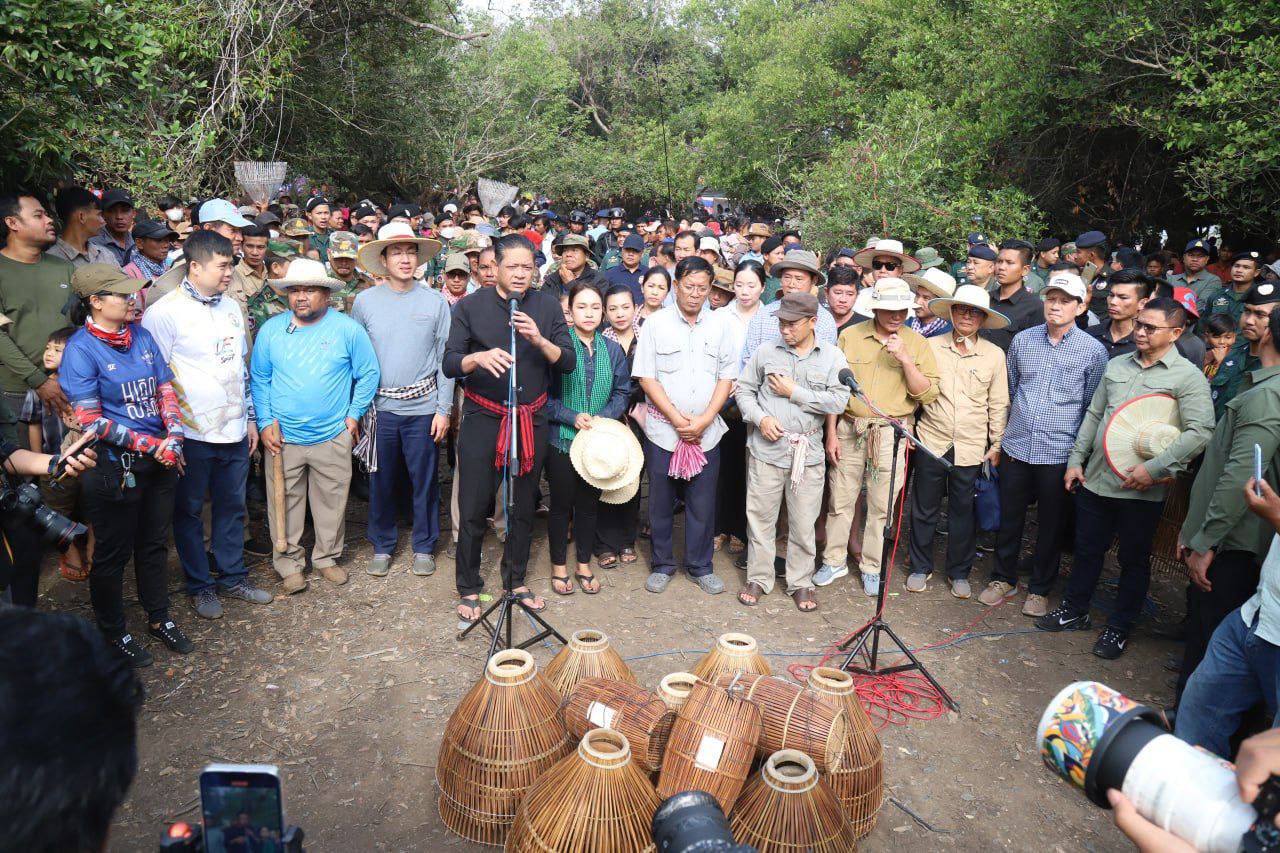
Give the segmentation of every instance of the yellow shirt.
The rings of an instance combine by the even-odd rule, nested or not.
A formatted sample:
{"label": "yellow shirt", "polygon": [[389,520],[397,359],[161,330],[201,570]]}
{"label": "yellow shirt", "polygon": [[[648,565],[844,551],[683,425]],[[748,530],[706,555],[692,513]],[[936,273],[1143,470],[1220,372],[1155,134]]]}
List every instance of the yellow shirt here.
{"label": "yellow shirt", "polygon": [[940,376],[938,396],[923,407],[916,424],[917,437],[934,453],[941,455],[954,448],[954,464],[958,466],[978,466],[989,449],[998,448],[1005,428],[1009,406],[1008,376],[1004,351],[989,341],[977,337],[966,340],[966,352],[961,352],[951,332],[927,340],[934,355]]}
{"label": "yellow shirt", "polygon": [[[934,355],[925,338],[904,326],[897,332],[905,350],[929,382],[929,387],[920,395],[909,393],[902,365],[885,349],[885,345],[876,335],[875,320],[865,320],[845,329],[838,342],[863,392],[888,416],[901,418],[913,414],[918,404],[930,404],[938,395],[938,372]],[[878,418],[856,395],[851,397],[845,412],[845,417]]]}

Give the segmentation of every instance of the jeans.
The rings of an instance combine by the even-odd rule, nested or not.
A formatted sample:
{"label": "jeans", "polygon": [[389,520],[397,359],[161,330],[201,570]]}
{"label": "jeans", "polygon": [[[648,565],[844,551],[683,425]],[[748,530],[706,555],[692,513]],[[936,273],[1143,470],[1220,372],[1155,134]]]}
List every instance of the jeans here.
{"label": "jeans", "polygon": [[1032,503],[1038,503],[1038,528],[1030,580],[1028,587],[1031,594],[1047,596],[1059,573],[1060,558],[1059,537],[1064,509],[1072,499],[1064,487],[1065,465],[1030,464],[1002,453],[999,468],[999,490],[1001,505],[1000,527],[997,533],[991,580],[1005,582],[1016,587],[1018,580],[1019,561],[1027,507]]}
{"label": "jeans", "polygon": [[649,505],[653,571],[673,576],[676,572],[673,542],[674,508],[677,497],[683,497],[685,509],[684,562],[689,575],[694,578],[713,574],[713,534],[715,523],[715,499],[720,459],[720,447],[706,451],[706,465],[698,475],[688,481],[667,477],[672,453],[646,440],[644,444],[646,463],[650,478]]}
{"label": "jeans", "polygon": [[1188,681],[1179,704],[1175,724],[1175,735],[1189,744],[1202,747],[1223,758],[1230,758],[1230,739],[1237,730],[1245,713],[1259,701],[1264,701],[1274,726],[1280,725],[1277,713],[1278,680],[1280,676],[1280,647],[1256,636],[1257,616],[1252,626],[1246,625],[1238,608],[1228,613],[1214,633],[1203,659]]}
{"label": "jeans", "polygon": [[1102,570],[1103,560],[1114,539],[1118,538],[1118,561],[1121,572],[1115,608],[1107,620],[1108,626],[1127,632],[1141,613],[1150,581],[1150,550],[1163,507],[1163,501],[1102,497],[1084,487],[1076,495],[1075,563],[1062,600],[1074,613],[1087,613]]}
{"label": "jeans", "polygon": [[177,480],[174,497],[173,532],[175,547],[186,578],[186,590],[192,595],[214,586],[209,559],[206,553],[201,513],[207,495],[211,506],[210,550],[214,564],[221,574],[217,584],[228,589],[248,576],[244,558],[245,492],[250,460],[247,439],[231,444],[218,444],[189,439],[184,444],[185,471]]}
{"label": "jeans", "polygon": [[[934,567],[934,541],[940,506],[945,493],[949,498],[948,535],[946,552],[947,576],[953,580],[968,579],[975,557],[976,537],[974,511],[975,498],[974,487],[981,465],[955,466],[949,472],[922,452],[913,458],[914,480],[909,494],[910,514],[910,530],[909,549],[912,573],[932,574]],[[949,462],[955,457],[952,449],[943,458]]]}
{"label": "jeans", "polygon": [[367,536],[376,554],[392,555],[397,541],[397,503],[395,496],[402,465],[407,469],[412,495],[413,523],[412,541],[414,554],[432,554],[439,536],[439,485],[437,476],[438,448],[431,435],[432,415],[416,415],[408,416],[378,411],[376,426],[377,471],[370,475],[370,491]]}
{"label": "jeans", "polygon": [[1257,590],[1261,568],[1261,556],[1247,551],[1231,550],[1217,553],[1207,572],[1212,589],[1208,593],[1193,584],[1188,585],[1186,619],[1187,632],[1182,666],[1175,694],[1180,697],[1187,686],[1187,681],[1203,659],[1216,630],[1228,614],[1248,601]]}
{"label": "jeans", "polygon": [[548,543],[552,565],[566,565],[570,523],[572,519],[574,542],[577,562],[581,564],[590,563],[597,532],[597,518],[601,491],[584,481],[573,467],[569,454],[554,447],[548,449],[546,466],[550,490],[550,509],[548,519]]}

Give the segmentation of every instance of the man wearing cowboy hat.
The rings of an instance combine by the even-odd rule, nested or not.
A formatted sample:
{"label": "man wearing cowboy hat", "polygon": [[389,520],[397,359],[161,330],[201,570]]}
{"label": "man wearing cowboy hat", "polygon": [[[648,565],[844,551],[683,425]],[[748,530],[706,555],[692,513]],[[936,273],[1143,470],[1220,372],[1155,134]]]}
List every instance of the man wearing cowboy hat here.
{"label": "man wearing cowboy hat", "polygon": [[921,269],[921,262],[907,254],[901,241],[890,239],[876,239],[872,244],[856,252],[853,257],[854,263],[864,269],[872,271],[877,281],[883,278],[897,278],[906,273],[915,273]]}
{"label": "man wearing cowboy hat", "polygon": [[938,373],[933,352],[924,338],[904,325],[914,298],[908,285],[899,278],[883,278],[876,282],[869,307],[874,316],[843,331],[838,343],[863,392],[884,415],[875,412],[857,396],[851,397],[842,415],[827,417],[826,446],[829,463],[828,482],[831,495],[826,527],[826,544],[821,567],[814,577],[815,585],[824,586],[848,573],[848,544],[857,500],[865,481],[868,491],[866,520],[862,539],[864,546],[860,567],[862,588],[869,597],[877,594],[880,582],[882,536],[888,512],[897,497],[889,494],[890,465],[898,467],[897,488],[902,488],[905,447],[893,458],[893,430],[883,416],[899,419],[909,427],[917,406],[930,404],[938,395]]}
{"label": "man wearing cowboy hat", "polygon": [[1193,238],[1185,245],[1182,257],[1184,272],[1170,275],[1168,279],[1175,287],[1180,286],[1190,287],[1196,295],[1198,304],[1205,305],[1208,297],[1223,286],[1221,278],[1206,268],[1210,259],[1210,244],[1202,238]]}
{"label": "man wearing cowboy hat", "polygon": [[[768,271],[779,278],[781,294],[796,293],[811,293],[825,284],[826,278],[820,269],[817,255],[801,248],[788,253]],[[739,364],[744,365],[761,345],[778,341],[781,337],[779,324],[776,316],[781,300],[764,305],[758,310],[748,325]],[[836,323],[830,312],[820,306],[818,311],[815,331],[819,340],[834,344],[837,338]]]}
{"label": "man wearing cowboy hat", "polygon": [[591,256],[589,240],[584,235],[570,233],[565,235],[551,246],[554,263],[543,280],[542,288],[558,298],[569,291],[570,287],[580,278],[597,283],[604,282],[604,277],[597,270],[595,262]]}
{"label": "man wearing cowboy hat", "polygon": [[911,286],[915,293],[914,314],[908,318],[907,326],[927,339],[946,335],[952,328],[948,318],[935,315],[930,307],[933,300],[950,298],[956,290],[955,280],[948,274],[937,268],[927,268],[915,274],[906,274],[901,277]]}
{"label": "man wearing cowboy hat", "polygon": [[369,272],[386,277],[383,284],[358,293],[351,315],[367,332],[378,360],[379,386],[364,422],[359,450],[370,474],[368,537],[375,553],[366,571],[377,578],[388,574],[397,538],[396,488],[401,469],[408,471],[413,511],[413,574],[425,578],[436,571],[433,554],[439,535],[438,445],[447,435],[453,403],[453,381],[442,372],[442,354],[450,332],[451,307],[442,294],[414,278],[423,257],[439,251],[438,241],[420,237],[403,223],[391,222],[379,230],[379,239],[359,249],[359,261]]}
{"label": "man wearing cowboy hat", "polygon": [[748,438],[747,519],[749,546],[747,584],[737,597],[744,606],[753,606],[774,587],[775,535],[779,511],[785,501],[788,517],[787,591],[802,612],[817,610],[813,580],[816,545],[815,524],[821,509],[825,468],[821,438],[825,417],[843,412],[850,393],[838,380],[847,363],[837,345],[818,341],[814,333],[818,308],[817,298],[807,293],[790,293],[776,304],[782,341],[763,344],[750,359],[737,384],[735,397],[744,420],[755,427]]}
{"label": "man wearing cowboy hat", "polygon": [[[251,361],[252,389],[261,444],[283,471],[284,506],[268,501],[268,516],[273,540],[287,542],[285,551],[272,556],[285,593],[299,593],[306,589],[304,552],[300,544],[308,505],[312,516],[315,540],[311,556],[312,567],[328,580],[339,585],[347,581],[347,572],[337,564],[345,542],[345,512],[352,470],[351,455],[360,421],[378,389],[379,373],[377,355],[363,327],[348,316],[329,309],[329,293],[340,283],[328,276],[321,261],[299,257],[291,262],[283,279],[269,279],[270,287],[287,295],[290,311],[270,318],[258,330]],[[269,493],[272,467],[267,465]]]}
{"label": "man wearing cowboy hat", "polygon": [[994,266],[995,284],[987,286],[993,298],[992,306],[1010,320],[1007,326],[999,329],[985,328],[980,335],[1007,352],[1015,334],[1040,323],[1043,317],[1043,304],[1038,296],[1027,289],[1025,282],[1031,266],[1031,246],[1023,240],[1008,240],[1001,243]]}
{"label": "man wearing cowboy hat", "polygon": [[[1111,543],[1118,536],[1119,590],[1115,606],[1094,646],[1094,655],[1113,660],[1124,652],[1132,625],[1140,614],[1150,582],[1150,550],[1165,498],[1165,484],[1191,464],[1213,434],[1214,420],[1208,385],[1202,371],[1182,357],[1173,345],[1185,329],[1185,308],[1173,299],[1159,298],[1149,301],[1138,315],[1135,332],[1136,352],[1111,359],[1083,420],[1064,475],[1065,489],[1076,494],[1075,561],[1060,605],[1036,622],[1039,629],[1048,631],[1079,630],[1090,627],[1089,606]],[[1174,397],[1181,433],[1149,459],[1145,453],[1115,454],[1105,441],[1117,408],[1133,400],[1155,394]]]}
{"label": "man wearing cowboy hat", "polygon": [[946,572],[953,596],[963,599],[971,597],[969,578],[975,555],[974,486],[983,463],[997,464],[1009,405],[1008,381],[1004,351],[978,335],[979,329],[1006,326],[1009,320],[991,308],[988,291],[973,285],[961,285],[952,296],[934,299],[928,308],[949,325],[948,332],[928,341],[939,371],[938,397],[922,406],[917,422],[917,435],[923,445],[953,465],[949,472],[926,454],[916,455],[914,481],[910,496],[910,547],[911,571],[905,583],[908,592],[923,592],[933,568],[933,544],[940,506],[944,495],[949,496]]}

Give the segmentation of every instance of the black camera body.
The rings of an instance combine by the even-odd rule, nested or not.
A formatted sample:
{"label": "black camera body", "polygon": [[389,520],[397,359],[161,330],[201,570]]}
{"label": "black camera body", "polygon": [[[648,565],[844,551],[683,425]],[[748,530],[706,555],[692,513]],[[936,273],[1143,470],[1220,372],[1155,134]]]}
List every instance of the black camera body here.
{"label": "black camera body", "polygon": [[0,514],[11,514],[39,530],[43,540],[61,550],[65,550],[74,540],[87,534],[88,528],[84,525],[73,521],[51,509],[44,502],[37,485],[28,481],[14,485],[7,476],[0,476]]}
{"label": "black camera body", "polygon": [[691,790],[678,793],[666,799],[657,809],[652,822],[652,835],[657,853],[755,853],[755,847],[737,844],[734,839],[727,819],[716,798],[702,790]]}

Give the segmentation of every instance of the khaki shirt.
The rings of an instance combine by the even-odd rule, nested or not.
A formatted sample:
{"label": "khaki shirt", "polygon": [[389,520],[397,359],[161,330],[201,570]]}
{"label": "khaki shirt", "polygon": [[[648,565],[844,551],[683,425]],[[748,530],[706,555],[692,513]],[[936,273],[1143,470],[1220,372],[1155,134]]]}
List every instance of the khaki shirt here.
{"label": "khaki shirt", "polygon": [[977,466],[990,449],[998,449],[1005,428],[1010,402],[1005,353],[997,345],[975,336],[969,343],[967,352],[961,352],[951,332],[928,340],[940,373],[938,397],[922,408],[917,420],[917,437],[934,453],[942,455],[954,448],[954,464],[958,466]]}
{"label": "khaki shirt", "polygon": [[265,263],[260,273],[254,270],[242,259],[235,268],[239,276],[233,276],[232,282],[228,288],[227,295],[234,299],[246,312],[248,300],[266,286],[267,276],[267,271]]}
{"label": "khaki shirt", "polygon": [[[803,356],[782,341],[767,343],[761,346],[749,360],[737,383],[735,397],[744,421],[756,427],[749,432],[748,449],[753,457],[776,467],[790,468],[792,455],[791,445],[785,436],[777,441],[768,441],[758,427],[766,417],[773,417],[784,431],[803,437],[806,443],[805,466],[818,465],[824,462],[822,429],[826,416],[843,412],[850,393],[839,381],[839,372],[847,367],[844,357],[835,345],[815,340],[813,348]],[[790,398],[780,397],[771,390],[767,378],[770,373],[792,378],[795,387]]]}
{"label": "khaki shirt", "polygon": [[[854,324],[841,333],[838,342],[861,389],[885,414],[891,417],[905,417],[913,414],[918,405],[932,403],[938,396],[938,371],[933,351],[924,337],[904,326],[898,332],[904,347],[929,382],[929,386],[921,395],[913,395],[908,391],[902,365],[885,349],[885,345],[876,335],[875,323],[873,319]],[[879,418],[855,394],[850,399],[844,415],[851,418]]]}
{"label": "khaki shirt", "polygon": [[70,262],[76,268],[92,263],[104,263],[118,268],[120,265],[115,254],[111,250],[100,244],[89,242],[84,252],[80,252],[59,236],[54,244],[45,250],[46,254],[61,258]]}
{"label": "khaki shirt", "polygon": [[1143,367],[1136,351],[1110,360],[1079,429],[1077,440],[1067,463],[1068,468],[1084,466],[1085,487],[1098,496],[1163,502],[1167,488],[1159,483],[1144,491],[1123,488],[1121,476],[1114,471],[1103,448],[1104,432],[1113,414],[1120,405],[1138,397],[1153,394],[1164,394],[1176,399],[1183,432],[1166,450],[1143,464],[1152,478],[1158,480],[1174,476],[1184,471],[1205,446],[1214,431],[1213,406],[1207,381],[1202,372],[1181,356],[1175,346],[1150,367]]}

